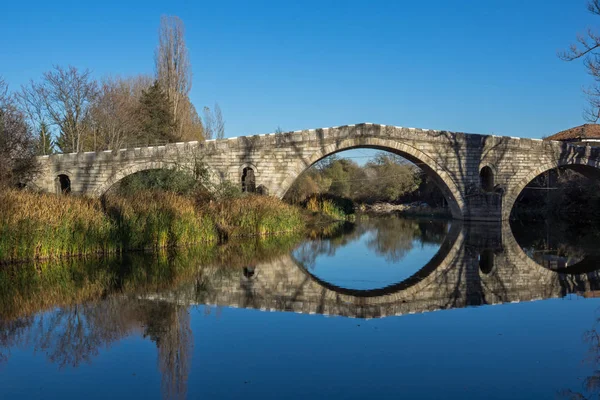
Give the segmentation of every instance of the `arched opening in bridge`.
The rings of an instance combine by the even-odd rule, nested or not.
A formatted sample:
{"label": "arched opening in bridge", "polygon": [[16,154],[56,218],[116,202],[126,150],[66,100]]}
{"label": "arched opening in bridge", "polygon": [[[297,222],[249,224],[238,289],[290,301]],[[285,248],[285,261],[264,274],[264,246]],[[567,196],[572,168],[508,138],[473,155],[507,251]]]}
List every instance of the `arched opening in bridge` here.
{"label": "arched opening in bridge", "polygon": [[255,193],[256,191],[255,172],[253,168],[249,167],[245,167],[242,172],[241,180],[241,184],[242,192]]}
{"label": "arched opening in bridge", "polygon": [[530,177],[530,182],[523,188],[515,188],[515,190],[521,189],[517,196],[511,196],[515,203],[506,205],[511,208],[505,211],[511,212],[512,219],[520,219],[532,217],[541,218],[553,217],[563,220],[580,222],[587,220],[600,220],[600,169],[587,165],[574,164],[561,166],[557,168],[551,168],[534,177]]}
{"label": "arched opening in bridge", "polygon": [[510,197],[513,202],[506,205],[511,213],[511,227],[513,235],[519,246],[527,256],[542,267],[558,272],[578,271],[585,267],[591,270],[600,268],[600,262],[594,262],[590,260],[600,260],[600,249],[598,245],[597,228],[600,218],[600,170],[586,161],[582,161],[586,164],[571,164],[547,169],[536,176],[532,174],[523,181],[530,181],[523,187],[515,187]]}
{"label": "arched opening in bridge", "polygon": [[492,169],[489,166],[485,166],[481,169],[480,174],[480,185],[483,191],[489,193],[493,192],[494,190],[494,174]]}
{"label": "arched opening in bridge", "polygon": [[494,266],[494,257],[495,257],[493,249],[484,249],[479,255],[478,259],[479,263],[480,272],[486,275],[490,274]]}
{"label": "arched opening in bridge", "polygon": [[125,176],[121,179],[114,182],[111,186],[107,187],[105,192],[98,194],[103,195],[110,193],[127,196],[142,192],[148,192],[157,191],[174,193],[182,195],[201,195],[206,194],[208,197],[208,192],[204,186],[205,182],[202,176],[196,177],[189,171],[170,168],[156,169],[158,168],[151,168],[137,171]]}
{"label": "arched opening in bridge", "polygon": [[328,202],[347,213],[352,213],[355,208],[368,211],[397,210],[407,211],[432,212],[460,217],[460,209],[452,193],[441,176],[426,163],[408,154],[389,147],[362,145],[334,151],[328,154],[309,166],[292,182],[285,193],[284,200],[291,203],[314,207],[321,207]]}
{"label": "arched opening in bridge", "polygon": [[56,193],[59,194],[65,195],[71,193],[71,181],[68,175],[63,174],[59,174],[55,180],[56,188]]}
{"label": "arched opening in bridge", "polygon": [[255,275],[255,267],[253,266],[247,266],[243,268],[243,273],[244,277],[248,279],[252,279]]}
{"label": "arched opening in bridge", "polygon": [[[315,230],[318,241],[305,243],[297,247],[292,254],[293,258],[315,278],[332,286],[364,294],[397,285],[419,275],[426,266],[437,265],[443,244],[449,234],[450,224],[444,219],[433,221],[400,215],[397,211],[451,216],[448,198],[454,201],[451,193],[445,194],[441,187],[445,184],[439,175],[424,162],[409,154],[388,147],[361,145],[328,153],[309,166],[298,176],[285,195],[284,200],[303,206],[311,211],[324,213],[338,219],[362,210],[371,213],[367,219],[356,218],[355,222],[328,227],[323,232]],[[351,225],[353,229],[349,233],[344,225]]]}

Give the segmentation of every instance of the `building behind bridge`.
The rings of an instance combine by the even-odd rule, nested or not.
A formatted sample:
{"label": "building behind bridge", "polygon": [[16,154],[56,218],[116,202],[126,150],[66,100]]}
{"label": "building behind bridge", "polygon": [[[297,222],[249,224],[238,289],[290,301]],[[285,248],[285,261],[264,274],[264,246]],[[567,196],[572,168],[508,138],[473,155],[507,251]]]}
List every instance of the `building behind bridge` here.
{"label": "building behind bridge", "polygon": [[548,137],[544,140],[553,140],[566,142],[577,145],[600,147],[600,124],[585,124],[565,130]]}

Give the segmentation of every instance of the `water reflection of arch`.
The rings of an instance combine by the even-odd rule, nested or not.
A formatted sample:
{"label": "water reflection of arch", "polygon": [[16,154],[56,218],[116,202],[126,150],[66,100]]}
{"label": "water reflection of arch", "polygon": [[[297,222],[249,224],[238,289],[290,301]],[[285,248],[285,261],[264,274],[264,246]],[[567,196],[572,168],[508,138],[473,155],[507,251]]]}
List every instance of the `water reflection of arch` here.
{"label": "water reflection of arch", "polygon": [[349,296],[356,298],[372,298],[386,296],[396,293],[405,291],[421,283],[435,271],[439,268],[448,266],[453,264],[457,251],[460,247],[459,240],[462,230],[462,224],[455,221],[451,226],[442,243],[439,249],[429,262],[413,275],[403,281],[381,288],[364,290],[344,288],[330,283],[314,275],[300,262],[291,256],[293,262],[311,281],[325,289],[340,295]]}
{"label": "water reflection of arch", "polygon": [[[579,258],[577,262],[564,267],[557,268],[553,268],[549,266],[542,265],[542,267],[554,272],[559,273],[572,275],[576,275],[592,273],[600,269],[600,254],[593,253],[595,254],[587,254],[583,257]],[[540,263],[536,259],[532,260],[538,264]]]}
{"label": "water reflection of arch", "polygon": [[[414,276],[400,283],[375,291],[356,291],[340,288],[318,279],[311,274],[287,253],[256,265],[257,272],[250,282],[242,270],[224,280],[218,279],[205,290],[192,292],[195,303],[275,311],[345,316],[359,318],[372,318],[434,311],[444,309],[561,297],[569,293],[586,293],[600,289],[600,276],[598,272],[572,275],[554,272],[536,263],[521,249],[513,235],[509,223],[491,225],[454,225],[435,257]],[[480,269],[479,254],[486,249],[494,249],[493,266],[484,274]],[[222,271],[221,267],[215,266],[213,271]]]}
{"label": "water reflection of arch", "polygon": [[[600,263],[596,263],[600,260],[597,256],[585,257],[579,262],[561,270],[552,270],[541,265],[531,258],[523,249],[517,241],[508,222],[504,221],[502,229],[503,239],[507,259],[510,260],[510,264],[517,268],[519,273],[529,278],[530,281],[540,285],[544,285],[547,289],[553,291],[554,295],[549,297],[554,297],[578,291],[598,290],[600,287]],[[562,289],[558,291],[554,289]]]}

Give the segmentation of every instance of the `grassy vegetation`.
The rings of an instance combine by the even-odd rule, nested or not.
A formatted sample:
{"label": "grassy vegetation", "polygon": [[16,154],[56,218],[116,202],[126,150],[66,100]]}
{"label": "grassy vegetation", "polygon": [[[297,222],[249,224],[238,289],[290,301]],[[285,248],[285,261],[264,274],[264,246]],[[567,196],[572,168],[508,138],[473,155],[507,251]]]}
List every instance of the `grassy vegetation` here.
{"label": "grassy vegetation", "polygon": [[114,230],[114,236],[123,250],[156,249],[167,247],[182,246],[200,242],[216,242],[218,238],[216,227],[208,213],[196,206],[193,198],[181,196],[170,192],[148,191],[129,196],[107,196],[103,202],[106,217],[110,220]]}
{"label": "grassy vegetation", "polygon": [[353,218],[354,214],[354,208],[353,203],[351,200],[328,194],[312,194],[302,204],[307,211],[317,214],[323,215],[335,220],[348,220]]}
{"label": "grassy vegetation", "polygon": [[73,196],[60,196],[8,190],[0,193],[0,263],[29,259],[40,259],[96,253],[113,253],[127,250],[156,249],[167,247],[183,246],[201,242],[218,242],[238,236],[266,235],[297,230],[303,228],[303,220],[299,209],[272,198],[257,196],[246,196],[218,201],[199,202],[193,197],[158,191],[140,192],[130,196],[109,195],[103,201]]}
{"label": "grassy vegetation", "polygon": [[0,192],[0,261],[21,260],[31,258],[46,258],[61,255],[116,251],[117,243],[113,235],[114,226],[103,211],[100,201],[77,197],[60,197],[49,195],[40,195],[19,191],[8,190]]}
{"label": "grassy vegetation", "polygon": [[296,230],[304,226],[304,222],[299,209],[272,197],[256,196],[244,196],[216,202],[212,202],[203,207],[203,211],[212,216],[214,224],[222,238],[227,238],[233,236],[250,236],[257,235],[261,236]]}

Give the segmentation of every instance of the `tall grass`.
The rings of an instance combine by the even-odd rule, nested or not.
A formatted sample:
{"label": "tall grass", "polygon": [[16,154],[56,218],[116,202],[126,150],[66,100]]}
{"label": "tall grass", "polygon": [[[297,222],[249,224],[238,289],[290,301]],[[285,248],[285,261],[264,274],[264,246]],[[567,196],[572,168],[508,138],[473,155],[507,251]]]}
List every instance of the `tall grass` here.
{"label": "tall grass", "polygon": [[218,237],[213,223],[208,215],[197,208],[192,198],[181,196],[167,192],[151,191],[153,192],[140,192],[135,195],[127,196],[109,196],[103,200],[106,214],[113,224],[115,231],[115,235],[123,250],[140,249],[152,249],[188,245],[199,242],[207,242],[216,241]]}
{"label": "tall grass", "polygon": [[203,210],[214,218],[214,222],[222,237],[238,236],[265,235],[293,231],[303,225],[301,214],[298,209],[272,197],[254,196],[244,196],[242,197],[208,204]]}
{"label": "tall grass", "polygon": [[37,194],[9,190],[0,192],[0,261],[34,258],[47,258],[63,255],[115,251],[118,245],[113,234],[114,230],[113,225],[103,212],[100,201],[78,197],[59,197],[51,195]]}
{"label": "tall grass", "polygon": [[353,214],[354,214],[352,202],[346,199],[329,195],[311,195],[305,200],[304,207],[311,212],[325,215],[336,220],[345,220],[352,219]]}
{"label": "tall grass", "polygon": [[184,246],[202,242],[219,242],[238,236],[267,235],[297,230],[304,225],[299,210],[274,198],[259,196],[247,196],[225,200],[199,203],[192,197],[157,191],[142,192],[127,196],[108,195],[103,201],[74,196],[59,196],[10,190],[0,193],[0,263],[28,259],[41,259],[95,253],[110,253],[131,250],[154,250],[167,247]]}

